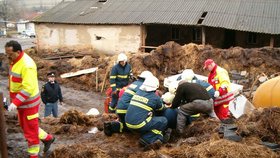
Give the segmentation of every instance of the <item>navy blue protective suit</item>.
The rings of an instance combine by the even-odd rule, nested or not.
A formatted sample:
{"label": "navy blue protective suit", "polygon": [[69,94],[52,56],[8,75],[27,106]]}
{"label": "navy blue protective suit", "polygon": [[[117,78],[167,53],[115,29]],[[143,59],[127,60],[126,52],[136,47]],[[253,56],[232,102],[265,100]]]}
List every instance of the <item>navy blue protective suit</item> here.
{"label": "navy blue protective suit", "polygon": [[139,89],[142,84],[143,84],[144,80],[145,79],[140,78],[136,81],[135,81],[128,86],[124,92],[124,93],[120,99],[119,100],[116,109],[116,113],[117,113],[119,117],[119,121],[114,121],[110,124],[112,124],[112,132],[114,133],[123,132],[123,130],[127,130],[127,128],[125,124],[125,117],[127,110],[128,107],[132,98]]}
{"label": "navy blue protective suit", "polygon": [[122,65],[118,63],[112,68],[110,76],[110,85],[112,89],[112,100],[109,107],[109,112],[113,113],[114,112],[117,105],[118,99],[118,91],[122,88],[128,85],[129,81],[129,78],[132,70],[131,69],[131,65],[127,63],[123,66]]}
{"label": "navy blue protective suit", "polygon": [[136,93],[132,98],[132,99],[126,113],[125,120],[127,127],[132,130],[140,132],[141,136],[141,141],[143,141],[147,143],[147,144],[151,144],[157,140],[163,141],[163,137],[162,133],[167,127],[167,121],[166,117],[162,116],[156,116],[154,115],[156,111],[160,111],[164,110],[164,106],[162,100],[159,96],[156,95],[154,91],[149,92],[143,91],[141,89],[136,92]]}

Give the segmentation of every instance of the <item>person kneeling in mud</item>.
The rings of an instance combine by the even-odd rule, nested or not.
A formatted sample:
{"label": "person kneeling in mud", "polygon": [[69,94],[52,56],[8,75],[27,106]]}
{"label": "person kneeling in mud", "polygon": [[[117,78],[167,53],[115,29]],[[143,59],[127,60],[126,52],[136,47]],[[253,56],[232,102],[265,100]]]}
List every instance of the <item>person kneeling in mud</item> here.
{"label": "person kneeling in mud", "polygon": [[138,77],[138,79],[126,87],[121,90],[119,94],[119,100],[116,108],[116,112],[118,116],[119,120],[115,121],[107,122],[104,123],[104,131],[105,135],[110,136],[114,133],[121,133],[124,131],[128,131],[128,130],[125,123],[125,116],[129,105],[132,98],[139,89],[140,87],[143,83],[146,77],[153,76],[153,74],[149,71],[143,71]]}
{"label": "person kneeling in mud", "polygon": [[125,122],[128,128],[133,131],[140,132],[141,136],[139,143],[144,146],[144,150],[153,149],[158,149],[162,143],[167,142],[164,140],[163,133],[165,129],[166,131],[167,125],[167,119],[163,116],[155,116],[155,112],[164,110],[165,108],[161,98],[154,93],[159,87],[159,81],[155,76],[151,76],[146,78],[141,87],[132,98],[129,105],[125,118]]}
{"label": "person kneeling in mud", "polygon": [[[193,115],[200,113],[208,114],[211,117],[216,117],[215,113],[213,109],[213,100],[208,93],[204,87],[196,83],[180,82],[178,87],[177,87],[175,96],[172,102],[171,108],[175,108],[180,107],[178,111],[177,120],[177,124],[176,129],[179,134],[183,134],[184,132],[184,128],[188,119]],[[174,82],[178,84],[177,80]]]}

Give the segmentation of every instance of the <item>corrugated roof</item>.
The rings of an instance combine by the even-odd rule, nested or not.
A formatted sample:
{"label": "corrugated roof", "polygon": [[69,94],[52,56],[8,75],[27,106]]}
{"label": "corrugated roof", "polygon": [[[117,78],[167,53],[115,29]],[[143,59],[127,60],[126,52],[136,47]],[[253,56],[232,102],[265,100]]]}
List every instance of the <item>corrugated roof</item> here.
{"label": "corrugated roof", "polygon": [[197,25],[199,20],[204,12],[208,12],[201,24],[202,26],[216,27],[244,31],[272,34],[280,34],[280,0],[108,0],[104,3],[93,0],[90,1],[84,0],[69,2],[63,2],[33,20],[35,22],[57,23],[80,24],[163,24],[186,25]]}

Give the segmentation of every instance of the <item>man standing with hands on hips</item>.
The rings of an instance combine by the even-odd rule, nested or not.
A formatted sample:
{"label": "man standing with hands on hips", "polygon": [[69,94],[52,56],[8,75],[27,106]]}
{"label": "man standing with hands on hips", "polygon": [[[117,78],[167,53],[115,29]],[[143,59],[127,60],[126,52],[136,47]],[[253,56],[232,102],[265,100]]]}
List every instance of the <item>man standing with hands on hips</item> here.
{"label": "man standing with hands on hips", "polygon": [[55,74],[54,72],[50,72],[47,74],[48,82],[45,83],[42,88],[41,95],[42,100],[45,105],[45,110],[44,117],[46,117],[52,114],[53,114],[54,117],[58,117],[58,99],[61,105],[63,104],[63,99],[60,86],[59,85],[55,79]]}
{"label": "man standing with hands on hips", "polygon": [[47,152],[51,145],[55,139],[52,135],[48,134],[43,130],[39,126],[39,119],[38,121],[39,114],[38,112],[41,101],[40,94],[38,86],[37,71],[37,67],[35,63],[32,58],[22,51],[21,45],[16,41],[13,40],[6,43],[5,47],[5,51],[10,63],[9,78],[9,87],[11,104],[8,108],[9,111],[13,111],[17,109],[18,113],[18,118],[25,137],[28,143],[28,147],[27,151],[30,158],[37,158],[40,150],[40,139],[44,144],[44,152]]}

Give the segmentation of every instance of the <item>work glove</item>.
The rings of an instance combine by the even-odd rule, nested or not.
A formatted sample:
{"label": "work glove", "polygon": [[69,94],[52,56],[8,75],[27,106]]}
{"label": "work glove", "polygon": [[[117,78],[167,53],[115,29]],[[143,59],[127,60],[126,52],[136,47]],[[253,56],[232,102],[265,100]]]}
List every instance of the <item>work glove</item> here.
{"label": "work glove", "polygon": [[172,104],[164,104],[166,108],[171,108],[172,106]]}
{"label": "work glove", "polygon": [[13,103],[11,103],[8,108],[8,111],[15,111],[17,108],[17,106]]}
{"label": "work glove", "polygon": [[163,95],[162,96],[163,102],[168,105],[170,105],[172,102],[175,96],[175,95],[169,92],[168,92]]}
{"label": "work glove", "polygon": [[222,86],[218,89],[219,93],[220,96],[227,94],[228,93],[227,88],[226,86]]}
{"label": "work glove", "polygon": [[214,96],[216,98],[220,96],[220,92],[219,91],[215,91]]}
{"label": "work glove", "polygon": [[133,76],[131,76],[129,77],[132,82],[136,81],[137,79],[137,77]]}
{"label": "work glove", "polygon": [[8,106],[7,99],[5,97],[3,100],[3,104],[5,109],[8,110]]}

